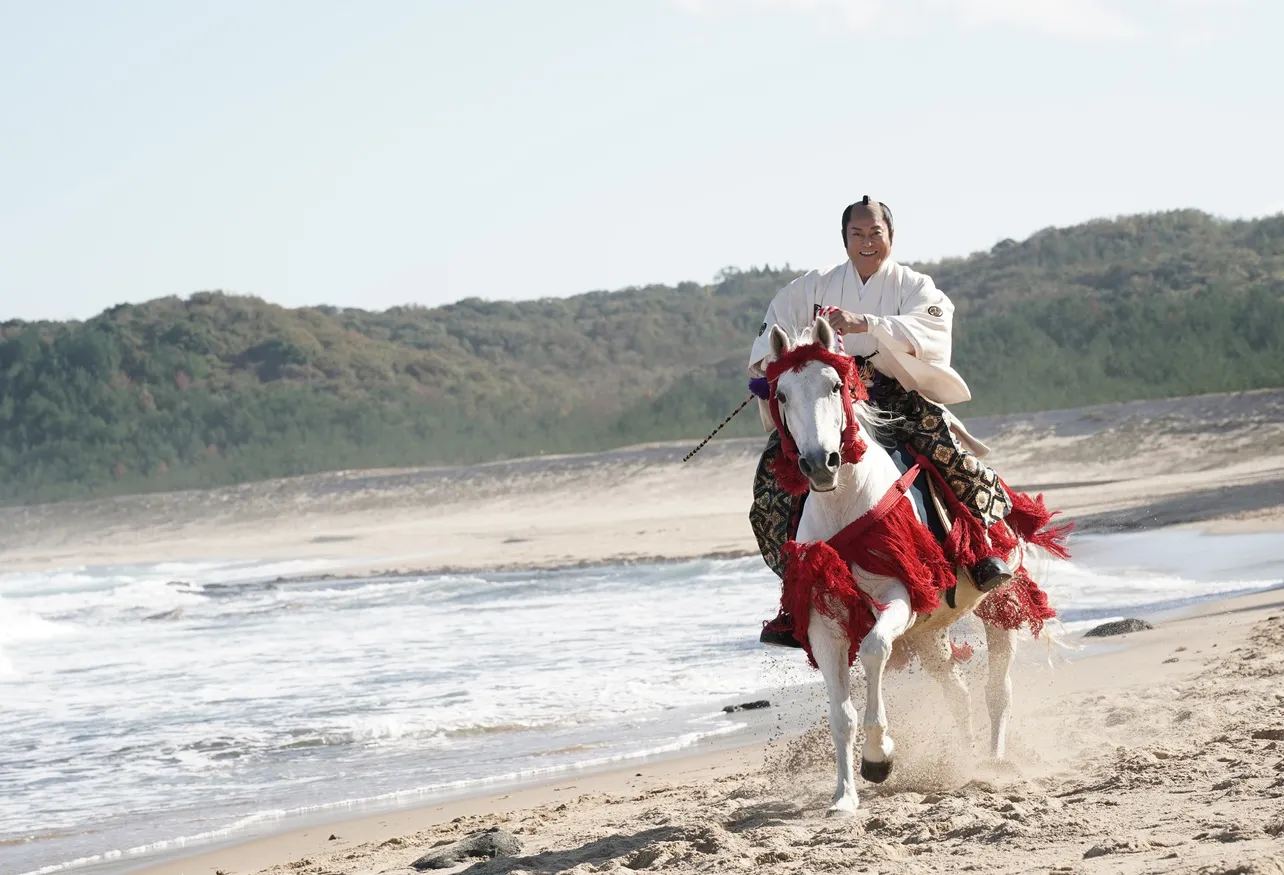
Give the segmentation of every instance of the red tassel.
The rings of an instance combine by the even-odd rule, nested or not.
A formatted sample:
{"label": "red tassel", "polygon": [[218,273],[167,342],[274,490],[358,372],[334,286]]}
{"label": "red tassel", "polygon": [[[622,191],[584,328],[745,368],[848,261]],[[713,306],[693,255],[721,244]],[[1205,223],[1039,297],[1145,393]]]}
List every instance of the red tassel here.
{"label": "red tassel", "polygon": [[1015,572],[1012,580],[1002,588],[989,594],[976,608],[975,613],[984,623],[1013,631],[1026,623],[1034,636],[1038,637],[1046,620],[1056,617],[1056,611],[1049,605],[1047,595],[1029,576],[1025,568],[1021,567]]}
{"label": "red tassel", "polygon": [[926,457],[916,453],[916,460],[920,468],[929,472],[948,508],[952,519],[952,526],[943,545],[944,554],[956,566],[971,567],[987,556],[1006,556],[1015,546],[1015,539],[1006,550],[1000,549],[999,545],[987,541],[985,527],[960,500],[939,471]]}
{"label": "red tassel", "polygon": [[820,542],[803,544],[790,540],[781,548],[787,564],[781,604],[794,620],[794,637],[803,645],[812,666],[817,667],[807,636],[811,608],[840,622],[849,640],[849,665],[855,660],[861,643],[875,624],[877,612],[887,607],[878,603],[858,587],[848,565],[828,543]]}
{"label": "red tassel", "polygon": [[791,495],[797,496],[808,492],[810,488],[810,483],[798,466],[798,454],[796,448],[792,447],[792,439],[788,438],[792,451],[785,447],[786,434],[777,426],[778,433],[782,434],[782,442],[780,451],[771,463],[770,470],[775,477],[779,486]]}
{"label": "red tassel", "polygon": [[1017,547],[1020,541],[1004,521],[998,521],[988,528],[989,540],[997,556],[1008,557]]}
{"label": "red tassel", "polygon": [[892,577],[901,581],[909,592],[911,607],[916,613],[931,613],[939,604],[940,594],[956,584],[954,570],[929,528],[917,519],[911,502],[902,497],[884,519],[871,528],[857,529],[858,534],[853,538],[846,528],[828,541],[844,559],[871,575]]}
{"label": "red tassel", "polygon": [[1060,559],[1069,559],[1069,552],[1065,542],[1075,526],[1072,522],[1048,528],[1050,521],[1058,512],[1047,510],[1042,493],[1032,499],[1027,493],[1015,493],[1000,479],[1001,484],[1011,498],[1012,508],[1006,519],[1008,526],[1026,543],[1038,546]]}

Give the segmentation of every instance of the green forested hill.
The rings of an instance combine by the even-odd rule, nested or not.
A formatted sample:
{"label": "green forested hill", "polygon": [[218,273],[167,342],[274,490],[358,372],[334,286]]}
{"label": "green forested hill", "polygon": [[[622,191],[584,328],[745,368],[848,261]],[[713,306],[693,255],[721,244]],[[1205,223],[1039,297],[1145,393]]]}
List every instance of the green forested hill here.
{"label": "green forested hill", "polygon": [[[700,436],[744,397],[746,352],[769,299],[795,272],[763,269],[725,272],[715,285],[655,286],[520,303],[467,300],[442,308],[397,308],[381,313],[326,307],[289,310],[252,298],[206,293],[115,307],[84,323],[5,323],[0,326],[0,501],[9,502],[216,484],[338,468],[464,462],[538,453],[595,449],[647,440]],[[931,273],[957,304],[955,364],[973,388],[974,401],[959,409],[963,415],[1043,409],[1115,400],[1284,385],[1284,217],[1227,223],[1191,210],[1045,230],[1023,242],[1005,241],[989,252],[917,267]],[[742,415],[728,434],[753,434],[757,417]]]}

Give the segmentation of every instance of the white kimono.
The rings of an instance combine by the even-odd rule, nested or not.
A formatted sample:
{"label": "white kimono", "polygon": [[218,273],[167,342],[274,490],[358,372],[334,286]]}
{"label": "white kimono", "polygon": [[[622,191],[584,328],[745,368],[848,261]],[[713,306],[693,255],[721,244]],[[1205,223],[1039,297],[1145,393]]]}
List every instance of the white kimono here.
{"label": "white kimono", "polygon": [[[834,306],[869,317],[869,332],[843,335],[844,348],[848,354],[869,357],[873,368],[896,379],[902,385],[941,405],[969,401],[971,393],[962,377],[950,366],[953,302],[928,277],[889,259],[864,283],[849,260],[801,276],[777,293],[769,307],[749,357],[749,371],[757,377],[763,374],[762,362],[770,353],[769,337],[771,326],[777,324],[791,334],[813,323],[819,307]],[[960,422],[948,414],[953,431],[980,457],[989,449],[965,431]],[[764,426],[770,423],[769,415],[764,415]]]}

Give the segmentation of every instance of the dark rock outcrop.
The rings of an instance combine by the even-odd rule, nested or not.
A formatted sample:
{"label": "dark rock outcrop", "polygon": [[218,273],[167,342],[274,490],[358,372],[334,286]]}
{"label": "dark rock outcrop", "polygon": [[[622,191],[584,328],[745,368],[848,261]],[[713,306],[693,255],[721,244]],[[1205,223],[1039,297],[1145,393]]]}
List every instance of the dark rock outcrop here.
{"label": "dark rock outcrop", "polygon": [[1102,624],[1085,633],[1084,637],[1107,637],[1154,629],[1150,623],[1136,618],[1129,618]]}
{"label": "dark rock outcrop", "polygon": [[471,835],[464,839],[436,848],[410,864],[417,871],[451,868],[467,859],[489,859],[499,856],[509,856],[519,853],[521,849],[520,841],[514,835],[496,827]]}
{"label": "dark rock outcrop", "polygon": [[735,705],[724,706],[723,711],[726,713],[732,713],[744,710],[754,710],[767,708],[771,707],[771,703],[767,700],[759,700]]}

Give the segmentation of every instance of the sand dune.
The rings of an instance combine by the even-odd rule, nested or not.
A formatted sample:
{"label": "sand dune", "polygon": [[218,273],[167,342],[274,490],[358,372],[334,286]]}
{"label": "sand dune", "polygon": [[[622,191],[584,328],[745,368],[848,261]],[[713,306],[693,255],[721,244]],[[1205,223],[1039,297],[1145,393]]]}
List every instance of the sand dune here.
{"label": "sand dune", "polygon": [[[518,460],[463,468],[339,472],[220,489],[0,510],[0,548],[11,570],[218,558],[256,560],[326,560],[332,573],[363,574],[568,565],[756,553],[747,520],[752,476],[764,439],[713,442],[689,463],[681,462],[689,444],[665,444],[588,455]],[[1114,405],[968,423],[994,447],[990,461],[1013,487],[1047,494],[1048,504],[1095,530],[1196,522],[1206,527],[1275,529],[1284,524],[1284,389]]]}

